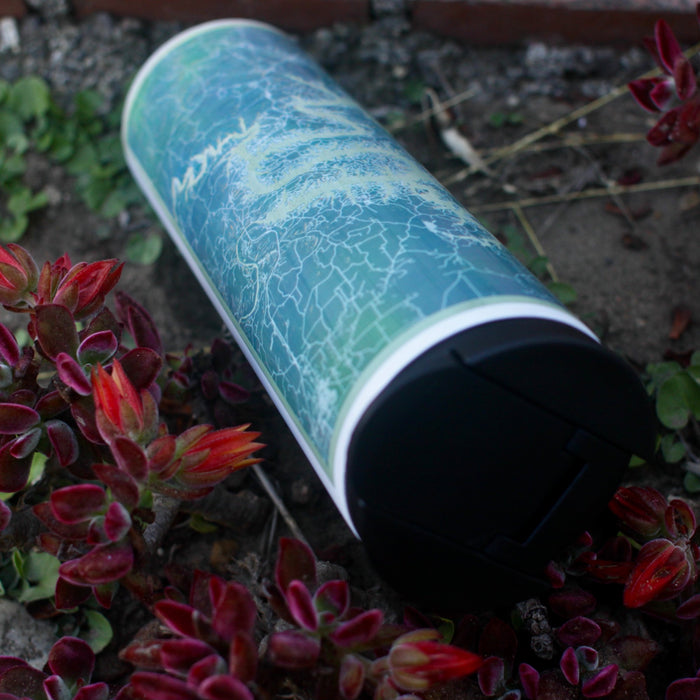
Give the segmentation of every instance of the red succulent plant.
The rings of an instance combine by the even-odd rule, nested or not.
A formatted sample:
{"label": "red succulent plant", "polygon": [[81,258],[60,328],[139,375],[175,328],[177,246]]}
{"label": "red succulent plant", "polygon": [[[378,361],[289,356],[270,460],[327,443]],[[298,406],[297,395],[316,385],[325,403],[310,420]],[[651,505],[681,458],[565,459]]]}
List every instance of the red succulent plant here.
{"label": "red succulent plant", "polygon": [[[47,457],[49,466],[68,469],[68,484],[53,491],[47,501],[34,503],[33,512],[46,529],[38,536],[41,547],[61,560],[55,602],[59,609],[70,608],[93,593],[101,605],[110,605],[118,581],[131,576],[132,569],[146,554],[143,531],[155,514],[139,511],[144,496],[157,491],[180,500],[204,496],[234,471],[259,460],[251,455],[262,446],[246,425],[214,430],[210,425],[196,425],[172,435],[159,413],[160,384],[168,385],[161,339],[148,312],[124,293],[118,294],[117,318],[104,303],[119,279],[123,267],[115,260],[72,264],[67,254],[39,269],[28,251],[15,244],[0,248],[0,302],[11,311],[29,313],[28,331],[34,345],[20,349],[13,333],[0,323],[0,491],[19,493],[27,489],[35,453]],[[0,500],[0,531],[11,526],[13,506]],[[124,329],[128,330],[137,346],[129,349],[121,342]],[[50,380],[39,381],[39,372],[52,364],[55,372]],[[180,367],[180,383],[186,387],[187,379]]]}
{"label": "red succulent plant", "polygon": [[253,644],[257,611],[252,598],[245,587],[196,571],[187,603],[171,588],[166,599],[155,603],[154,613],[169,631],[169,636],[134,641],[122,651],[121,658],[144,670],[135,671],[121,696],[122,700],[225,700],[252,700],[254,688],[264,685],[272,667],[317,672],[319,683],[334,682],[334,687],[325,686],[329,692],[346,700],[355,700],[365,688],[375,688],[375,697],[394,698],[413,691],[424,691],[439,684],[475,673],[483,662],[479,655],[441,642],[439,633],[432,628],[407,632],[405,627],[386,624],[379,609],[363,610],[352,606],[347,582],[333,579],[317,587],[316,563],[310,548],[298,541],[282,537],[275,572],[275,582],[268,585],[267,592],[271,606],[291,628],[274,632],[267,638],[266,653],[258,659],[257,645]]}
{"label": "red succulent plant", "polygon": [[90,683],[95,664],[95,656],[89,645],[80,638],[66,636],[57,641],[50,650],[45,670],[35,669],[20,658],[0,655],[0,699],[8,700],[108,700],[110,693],[108,685],[103,682]]}
{"label": "red succulent plant", "polygon": [[648,487],[633,486],[619,488],[610,503],[610,509],[620,519],[624,535],[614,538],[595,554],[590,553],[585,562],[588,573],[602,580],[624,584],[623,601],[626,606],[632,608],[674,599],[695,582],[697,575],[697,563],[700,559],[700,550],[695,542],[696,520],[693,511],[686,502],[680,499],[667,500],[658,490]]}
{"label": "red succulent plant", "polygon": [[[647,111],[663,114],[647,135],[649,144],[662,149],[658,164],[663,165],[680,160],[700,138],[700,96],[695,72],[689,60],[685,57],[671,27],[661,18],[655,25],[654,37],[647,37],[643,42],[656,61],[662,73],[660,77],[644,78],[630,82],[628,86],[636,101]],[[697,7],[697,13],[700,21],[700,3]]]}

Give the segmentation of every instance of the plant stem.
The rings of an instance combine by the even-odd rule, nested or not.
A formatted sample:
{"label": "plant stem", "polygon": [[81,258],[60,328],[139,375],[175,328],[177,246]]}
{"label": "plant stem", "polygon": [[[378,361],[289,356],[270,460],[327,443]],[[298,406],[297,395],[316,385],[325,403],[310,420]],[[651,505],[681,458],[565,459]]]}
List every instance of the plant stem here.
{"label": "plant stem", "polygon": [[469,207],[472,213],[480,213],[500,211],[519,207],[524,208],[541,205],[561,203],[567,201],[573,201],[591,198],[616,196],[624,194],[696,186],[700,185],[700,176],[689,176],[687,177],[630,185],[620,185],[612,184],[607,187],[585,189],[581,191],[538,197],[530,197],[517,200],[497,202]]}
{"label": "plant stem", "polygon": [[147,526],[143,533],[143,540],[149,553],[153,554],[162,541],[172,525],[179,509],[180,505],[180,501],[171,497],[155,493],[153,494],[153,509],[155,516],[154,521]]}
{"label": "plant stem", "polygon": [[[568,125],[604,106],[621,96],[629,92],[628,84],[623,84],[616,87],[606,94],[572,111],[566,115],[524,136],[510,145],[497,149],[484,158],[484,162],[488,165],[494,162],[511,156],[525,149],[535,142],[547,136],[555,134]],[[442,183],[447,186],[463,180],[478,170],[472,166],[461,170]],[[683,53],[688,59],[700,51],[700,44],[697,44]],[[659,68],[655,68],[643,74],[638,79],[654,77],[660,73]]]}

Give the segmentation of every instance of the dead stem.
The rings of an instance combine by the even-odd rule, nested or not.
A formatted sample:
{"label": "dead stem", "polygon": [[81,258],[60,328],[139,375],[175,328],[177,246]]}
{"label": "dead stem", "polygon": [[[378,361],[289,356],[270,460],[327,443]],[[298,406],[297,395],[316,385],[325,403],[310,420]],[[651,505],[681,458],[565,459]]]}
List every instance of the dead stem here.
{"label": "dead stem", "polygon": [[610,197],[617,206],[624,217],[632,229],[635,230],[637,226],[626,202],[622,199],[621,195],[611,191],[611,188],[615,186],[614,182],[607,179],[602,171],[598,162],[585,148],[579,147],[574,149],[586,158],[591,164],[598,178],[610,193]]}
{"label": "dead stem", "polygon": [[[641,133],[625,133],[603,134],[594,133],[588,134],[580,134],[576,133],[564,135],[560,140],[541,143],[534,143],[520,150],[529,153],[539,153],[547,151],[565,148],[571,148],[594,145],[642,142],[646,140],[646,134]],[[496,148],[482,149],[482,156],[487,159],[499,149]]]}
{"label": "dead stem", "polygon": [[269,479],[259,465],[256,464],[251,467],[263,488],[295,538],[307,545],[313,551],[296,522],[277,493]]}
{"label": "dead stem", "polygon": [[630,185],[611,185],[607,187],[595,188],[590,188],[582,191],[537,197],[530,197],[517,200],[478,205],[470,207],[471,213],[482,213],[502,211],[518,207],[522,208],[601,197],[607,197],[642,192],[694,186],[700,186],[700,176],[689,176],[684,178],[680,178]]}
{"label": "dead stem", "polygon": [[543,258],[548,259],[545,267],[553,282],[558,282],[559,278],[555,271],[553,266],[546,256],[546,252],[529,221],[523,212],[521,207],[516,204],[511,209],[518,219],[521,225],[538,255]]}
{"label": "dead stem", "polygon": [[[499,160],[509,157],[523,150],[546,136],[553,135],[569,124],[606,105],[629,91],[627,84],[616,87],[606,94],[554,121],[524,136],[510,145],[494,150],[489,156],[484,159],[487,165]],[[442,184],[449,185],[465,179],[477,170],[471,167],[463,169]],[[689,58],[700,51],[700,44],[696,44],[683,54]],[[660,69],[656,68],[641,75],[638,79],[653,77],[659,74]]]}
{"label": "dead stem", "polygon": [[433,107],[426,109],[414,117],[396,121],[387,129],[390,133],[394,134],[416,124],[427,121],[431,117],[449,108],[457,105],[473,97],[477,92],[477,88],[471,87]]}
{"label": "dead stem", "polygon": [[[558,194],[561,194],[581,191],[585,183],[589,181],[590,173],[590,169],[586,169],[577,176],[574,181],[567,184],[565,188],[559,191]],[[562,202],[555,210],[538,229],[541,236],[549,230],[570,204],[569,202]]]}

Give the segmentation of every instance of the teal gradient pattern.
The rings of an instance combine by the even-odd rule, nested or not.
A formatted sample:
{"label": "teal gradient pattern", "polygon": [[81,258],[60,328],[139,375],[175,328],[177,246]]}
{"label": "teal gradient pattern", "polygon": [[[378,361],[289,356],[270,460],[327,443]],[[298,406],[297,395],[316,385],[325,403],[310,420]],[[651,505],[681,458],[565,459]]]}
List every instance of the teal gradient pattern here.
{"label": "teal gradient pattern", "polygon": [[505,297],[559,306],[549,294],[463,207],[285,35],[264,25],[244,21],[209,23],[167,44],[145,66],[132,89],[125,114],[124,139],[131,164],[136,163],[137,177],[175,237],[188,251],[256,361],[323,465],[328,465],[330,445],[344,404],[363,372],[380,353],[434,315],[466,303]]}

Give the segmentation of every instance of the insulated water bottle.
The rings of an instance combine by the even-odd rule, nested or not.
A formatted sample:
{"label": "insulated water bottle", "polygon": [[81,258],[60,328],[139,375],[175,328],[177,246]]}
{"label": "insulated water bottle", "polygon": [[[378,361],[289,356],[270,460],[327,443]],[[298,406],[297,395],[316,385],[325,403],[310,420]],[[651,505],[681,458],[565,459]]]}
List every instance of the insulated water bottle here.
{"label": "insulated water bottle", "polygon": [[129,92],[123,119],[123,144],[133,174],[252,365],[348,524],[364,543],[379,573],[408,597],[443,607],[514,599],[545,589],[545,565],[603,510],[632,455],[650,451],[653,432],[648,400],[633,370],[611,352],[367,114],[291,38],[269,26],[252,21],[221,20],[194,27],[168,41],[144,64]]}

